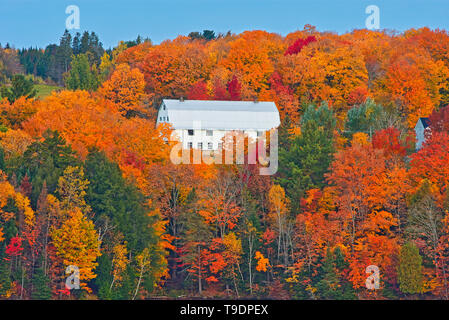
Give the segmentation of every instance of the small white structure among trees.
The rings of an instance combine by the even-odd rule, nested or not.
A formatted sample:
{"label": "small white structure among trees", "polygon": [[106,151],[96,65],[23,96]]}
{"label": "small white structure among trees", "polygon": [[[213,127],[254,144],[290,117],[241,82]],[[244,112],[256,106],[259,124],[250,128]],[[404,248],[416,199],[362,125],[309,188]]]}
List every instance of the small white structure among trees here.
{"label": "small white structure among trees", "polygon": [[426,132],[430,131],[430,126],[429,128],[430,123],[429,118],[425,117],[420,117],[422,118],[419,118],[414,128],[416,136],[416,150],[419,150],[424,142],[426,137]]}

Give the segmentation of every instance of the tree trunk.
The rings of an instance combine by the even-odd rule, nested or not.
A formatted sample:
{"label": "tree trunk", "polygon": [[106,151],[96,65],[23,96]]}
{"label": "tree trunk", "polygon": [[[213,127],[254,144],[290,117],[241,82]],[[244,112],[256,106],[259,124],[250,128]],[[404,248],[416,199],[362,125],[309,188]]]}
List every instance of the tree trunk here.
{"label": "tree trunk", "polygon": [[201,266],[201,255],[200,246],[198,246],[198,286],[199,294],[202,295],[202,283]]}

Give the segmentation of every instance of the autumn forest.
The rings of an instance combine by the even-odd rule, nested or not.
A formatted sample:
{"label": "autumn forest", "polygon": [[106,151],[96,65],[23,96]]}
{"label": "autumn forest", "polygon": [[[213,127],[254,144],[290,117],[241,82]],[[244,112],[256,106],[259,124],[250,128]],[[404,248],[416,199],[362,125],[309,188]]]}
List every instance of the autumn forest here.
{"label": "autumn forest", "polygon": [[[66,31],[58,43],[42,48],[17,49],[7,43],[0,47],[0,299],[118,299],[185,298],[354,299],[449,299],[449,63],[449,32],[424,28],[402,32],[358,30],[341,34],[320,31],[308,24],[302,29],[284,36],[264,31],[247,31],[240,33],[195,32],[156,44],[140,37],[105,50],[95,33],[72,34]],[[170,160],[170,125],[156,125],[157,110],[163,98],[197,100],[274,101],[280,113],[279,142],[279,169],[274,176],[259,175],[259,166],[250,164],[173,164]],[[415,125],[421,117],[427,117],[431,127],[421,148],[416,148]],[[373,291],[366,287],[367,266],[378,266],[380,286]],[[80,289],[71,289],[65,284],[72,265],[79,269]],[[46,95],[38,90],[44,86],[53,88]]]}

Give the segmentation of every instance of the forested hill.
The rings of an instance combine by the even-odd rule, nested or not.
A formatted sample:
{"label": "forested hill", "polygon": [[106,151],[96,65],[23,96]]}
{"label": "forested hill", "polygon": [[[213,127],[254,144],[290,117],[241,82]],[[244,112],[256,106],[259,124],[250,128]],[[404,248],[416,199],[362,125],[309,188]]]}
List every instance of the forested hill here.
{"label": "forested hill", "polygon": [[[59,44],[40,49],[0,48],[0,268],[0,297],[6,299],[144,299],[152,297],[214,297],[318,299],[448,299],[449,175],[449,37],[447,30],[413,29],[401,32],[357,30],[339,35],[308,26],[284,36],[262,30],[220,34],[211,31],[195,32],[156,44],[139,38],[105,51],[95,33],[64,34]],[[156,109],[162,98],[203,100],[245,100],[274,101],[280,111],[279,144],[279,171],[273,176],[260,176],[258,165],[174,165],[170,160],[171,143],[166,142],[172,130],[166,125],[155,127]],[[422,148],[416,151],[414,126],[421,117],[429,117],[431,132]],[[377,266],[380,287],[372,290],[366,287],[367,266]],[[66,269],[80,271],[80,289],[65,286]],[[54,92],[39,95],[39,85],[56,85]]]}

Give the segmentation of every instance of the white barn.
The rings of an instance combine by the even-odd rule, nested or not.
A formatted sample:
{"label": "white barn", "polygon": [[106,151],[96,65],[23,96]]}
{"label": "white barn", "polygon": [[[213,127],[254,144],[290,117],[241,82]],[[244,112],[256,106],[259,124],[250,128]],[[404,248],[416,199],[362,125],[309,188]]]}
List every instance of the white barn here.
{"label": "white barn", "polygon": [[185,100],[165,99],[162,102],[158,112],[157,125],[161,123],[167,123],[171,124],[175,132],[186,149],[216,150],[222,148],[222,139],[228,132],[237,131],[243,132],[253,139],[271,129],[276,128],[280,125],[280,118],[278,110],[274,102],[240,101]]}

